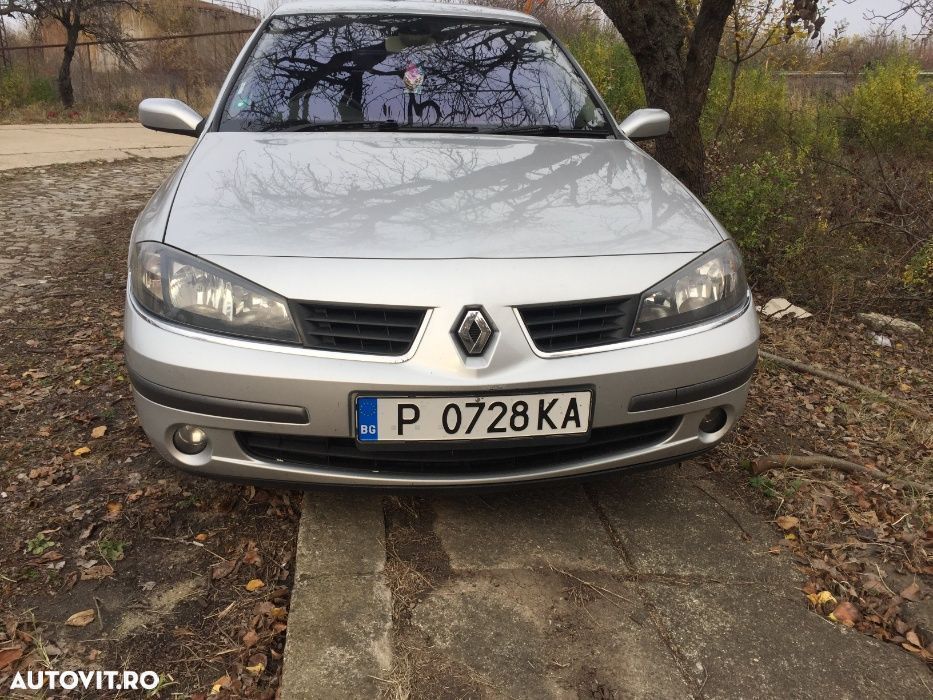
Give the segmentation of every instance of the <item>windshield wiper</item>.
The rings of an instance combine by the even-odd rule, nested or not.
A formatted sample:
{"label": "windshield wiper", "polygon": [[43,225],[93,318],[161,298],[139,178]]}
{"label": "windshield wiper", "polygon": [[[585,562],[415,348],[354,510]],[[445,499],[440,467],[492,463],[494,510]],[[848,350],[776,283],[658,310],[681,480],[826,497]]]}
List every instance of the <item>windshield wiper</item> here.
{"label": "windshield wiper", "polygon": [[486,133],[501,135],[522,135],[545,136],[579,137],[598,138],[605,138],[611,135],[611,131],[605,130],[569,129],[562,128],[554,124],[543,124],[539,125],[511,126],[492,129]]}
{"label": "windshield wiper", "polygon": [[326,122],[309,122],[298,120],[296,121],[286,121],[269,125],[264,131],[287,131],[294,132],[321,131],[365,129],[371,129],[383,131],[393,131],[398,129],[398,123],[394,120],[374,121],[376,120],[360,121]]}
{"label": "windshield wiper", "polygon": [[390,119],[379,121],[375,120],[334,122],[319,122],[289,121],[270,125],[264,130],[271,131],[303,132],[318,131],[359,130],[395,131],[463,133],[477,133],[479,129],[473,126],[456,126],[406,125]]}

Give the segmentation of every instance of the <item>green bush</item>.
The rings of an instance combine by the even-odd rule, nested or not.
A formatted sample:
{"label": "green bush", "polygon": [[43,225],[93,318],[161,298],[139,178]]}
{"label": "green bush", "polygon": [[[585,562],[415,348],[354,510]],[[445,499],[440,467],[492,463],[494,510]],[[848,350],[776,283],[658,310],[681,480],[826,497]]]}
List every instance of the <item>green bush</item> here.
{"label": "green bush", "polygon": [[0,73],[0,109],[9,109],[17,107],[23,107],[31,104],[51,102],[55,100],[55,90],[50,80],[46,78],[30,78],[20,71],[11,70]]}
{"label": "green bush", "polygon": [[919,289],[933,289],[933,241],[927,241],[920,250],[909,262],[905,270],[903,277],[905,284],[909,287]]}
{"label": "green bush", "polygon": [[855,142],[867,142],[879,149],[904,152],[930,149],[930,144],[933,139],[933,92],[918,80],[919,66],[905,56],[896,56],[881,63],[870,69],[843,104],[850,119],[848,135]]}
{"label": "green bush", "polygon": [[[787,133],[791,129],[794,116],[785,80],[779,75],[765,68],[743,67],[737,76],[735,94],[720,139],[734,141],[752,141],[760,148],[779,148],[786,144]],[[727,63],[721,62],[715,67],[701,121],[701,129],[707,143],[713,140],[727,106],[731,68]]]}
{"label": "green bush", "polygon": [[607,33],[597,33],[589,32],[570,38],[568,48],[587,73],[617,119],[624,119],[631,111],[646,106],[646,100],[637,66],[633,57],[625,44]]}
{"label": "green bush", "polygon": [[788,212],[788,202],[796,190],[799,170],[793,156],[766,152],[750,163],[734,165],[714,186],[708,196],[708,206],[744,250],[754,254],[773,242],[773,233],[791,218]]}

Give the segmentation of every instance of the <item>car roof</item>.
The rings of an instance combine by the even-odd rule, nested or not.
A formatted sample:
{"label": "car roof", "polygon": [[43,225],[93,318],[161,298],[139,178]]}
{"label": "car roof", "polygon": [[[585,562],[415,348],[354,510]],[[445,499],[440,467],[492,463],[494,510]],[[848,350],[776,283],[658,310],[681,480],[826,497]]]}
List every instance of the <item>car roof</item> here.
{"label": "car roof", "polygon": [[505,21],[528,24],[541,25],[540,20],[521,12],[491,7],[420,0],[300,0],[282,5],[273,12],[273,16],[300,14],[396,14],[446,16]]}

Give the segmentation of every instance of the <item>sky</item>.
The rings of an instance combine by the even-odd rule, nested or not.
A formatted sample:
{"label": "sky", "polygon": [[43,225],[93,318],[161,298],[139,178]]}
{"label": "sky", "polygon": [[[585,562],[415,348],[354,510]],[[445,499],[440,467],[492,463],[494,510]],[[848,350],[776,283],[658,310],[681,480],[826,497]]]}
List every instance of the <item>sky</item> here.
{"label": "sky", "polygon": [[[865,19],[865,13],[873,10],[877,13],[888,12],[898,7],[898,0],[836,0],[826,12],[827,21],[826,28],[830,33],[839,22],[844,21],[848,23],[847,34],[851,35],[868,33],[872,28],[871,23]],[[906,26],[908,32],[916,32],[919,28],[919,20],[914,16],[910,16],[900,23]],[[249,4],[263,11],[267,10],[267,0],[243,0]]]}

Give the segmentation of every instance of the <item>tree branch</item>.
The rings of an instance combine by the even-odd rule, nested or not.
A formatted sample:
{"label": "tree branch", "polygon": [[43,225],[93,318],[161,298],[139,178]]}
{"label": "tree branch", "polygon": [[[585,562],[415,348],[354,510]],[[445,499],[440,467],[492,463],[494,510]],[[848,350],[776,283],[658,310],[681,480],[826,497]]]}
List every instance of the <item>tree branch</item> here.
{"label": "tree branch", "polygon": [[899,408],[921,419],[929,421],[933,419],[930,413],[920,407],[893,397],[886,393],[850,379],[842,375],[817,367],[785,358],[760,349],[759,354],[764,358],[778,365],[803,373],[814,375],[857,390],[879,400],[883,401]]}
{"label": "tree branch", "polygon": [[824,455],[801,456],[777,454],[760,457],[753,464],[751,470],[753,475],[760,475],[772,469],[791,467],[803,469],[810,469],[827,467],[850,474],[854,474],[882,480],[897,485],[903,485],[912,488],[921,493],[929,493],[933,490],[933,486],[896,477],[876,469],[872,469],[847,460]]}

